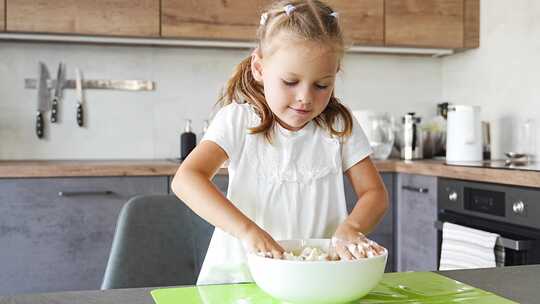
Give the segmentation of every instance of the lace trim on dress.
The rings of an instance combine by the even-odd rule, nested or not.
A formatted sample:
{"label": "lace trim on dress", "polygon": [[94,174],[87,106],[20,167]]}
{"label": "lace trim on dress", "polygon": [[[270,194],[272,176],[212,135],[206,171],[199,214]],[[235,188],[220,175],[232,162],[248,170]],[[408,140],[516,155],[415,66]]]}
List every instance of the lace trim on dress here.
{"label": "lace trim on dress", "polygon": [[[340,149],[340,144],[338,139],[329,137],[324,138],[325,143],[318,147],[314,147],[313,154],[308,157],[303,157],[296,155],[290,156],[293,152],[284,150],[290,147],[278,148],[269,144],[262,134],[248,134],[246,137],[246,150],[249,163],[255,165],[256,175],[262,180],[272,183],[310,183],[331,174],[335,174],[341,170]],[[258,117],[252,112],[252,125],[257,124]]]}

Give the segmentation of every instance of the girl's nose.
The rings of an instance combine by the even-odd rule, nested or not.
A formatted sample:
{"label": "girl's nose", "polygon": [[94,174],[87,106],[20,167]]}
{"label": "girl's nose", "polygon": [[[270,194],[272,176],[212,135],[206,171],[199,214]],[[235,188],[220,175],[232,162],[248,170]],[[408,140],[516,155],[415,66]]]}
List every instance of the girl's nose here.
{"label": "girl's nose", "polygon": [[304,88],[300,90],[300,91],[297,95],[297,101],[301,103],[311,104],[313,100],[313,95],[310,89],[308,88]]}

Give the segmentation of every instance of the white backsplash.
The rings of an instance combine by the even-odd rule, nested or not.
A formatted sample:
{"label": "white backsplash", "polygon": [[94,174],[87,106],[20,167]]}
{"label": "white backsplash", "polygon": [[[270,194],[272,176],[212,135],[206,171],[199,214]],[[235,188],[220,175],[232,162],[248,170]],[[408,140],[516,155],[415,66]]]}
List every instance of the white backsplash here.
{"label": "white backsplash", "polygon": [[[190,118],[197,133],[201,131],[203,119],[207,119],[215,104],[217,95],[235,66],[250,51],[186,48],[90,45],[57,43],[28,43],[0,41],[0,159],[113,159],[170,158],[179,156],[179,135],[183,128],[185,119]],[[389,112],[398,117],[408,111],[415,111],[423,115],[433,115],[441,93],[441,60],[436,58],[383,55],[348,54],[344,60],[343,71],[337,82],[337,96],[353,109],[370,109]],[[52,126],[47,120],[46,139],[38,140],[35,135],[34,126],[36,106],[36,90],[24,89],[24,78],[37,78],[38,60],[47,63],[51,76],[55,77],[57,64],[62,60],[66,65],[68,78],[74,79],[74,68],[79,66],[85,79],[138,79],[156,81],[156,92],[135,92],[104,90],[86,90],[86,127],[78,128],[75,118],[75,96],[73,90],[66,90],[60,106],[60,122]]]}
{"label": "white backsplash", "polygon": [[504,152],[523,150],[523,145],[519,141],[520,126],[527,119],[535,119],[536,156],[540,154],[540,78],[538,77],[540,69],[540,25],[540,1],[534,0],[506,1],[502,0],[481,1],[481,45],[479,49],[457,54],[443,59],[442,70],[442,95],[444,99],[457,104],[481,105],[483,120],[490,121],[492,128],[492,153],[494,158],[502,158]]}

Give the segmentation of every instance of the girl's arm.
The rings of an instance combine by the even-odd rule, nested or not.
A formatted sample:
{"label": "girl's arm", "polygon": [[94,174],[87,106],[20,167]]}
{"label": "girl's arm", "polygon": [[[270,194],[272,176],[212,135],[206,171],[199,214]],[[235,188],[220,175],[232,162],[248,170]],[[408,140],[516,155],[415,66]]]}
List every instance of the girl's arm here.
{"label": "girl's arm", "polygon": [[[357,202],[351,213],[343,223],[337,229],[334,237],[347,243],[351,242],[354,243],[360,242],[359,233],[364,234],[370,233],[383,217],[388,207],[388,197],[386,189],[382,180],[376,168],[370,158],[368,157],[349,168],[345,173],[356,193],[358,198]],[[355,253],[350,252],[341,246],[343,248],[336,248],[338,253],[343,259],[351,258]]]}
{"label": "girl's arm", "polygon": [[367,234],[371,232],[383,217],[388,207],[388,197],[386,188],[375,166],[369,157],[367,157],[350,168],[345,173],[357,195],[358,199],[356,204],[351,213],[345,222],[364,234]]}
{"label": "girl's arm", "polygon": [[201,141],[182,163],[175,175],[171,185],[173,192],[196,213],[211,224],[240,239],[249,250],[267,253],[272,253],[272,256],[280,258],[283,250],[272,237],[241,212],[236,206],[225,197],[211,181],[221,166],[228,158],[226,152],[218,145],[211,141]]}

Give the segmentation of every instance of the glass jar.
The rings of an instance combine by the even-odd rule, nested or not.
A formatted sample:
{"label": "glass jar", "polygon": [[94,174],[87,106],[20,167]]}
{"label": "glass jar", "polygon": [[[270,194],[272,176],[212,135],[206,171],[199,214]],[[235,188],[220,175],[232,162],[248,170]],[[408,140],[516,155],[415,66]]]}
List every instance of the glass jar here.
{"label": "glass jar", "polygon": [[373,152],[372,158],[382,160],[388,158],[393,148],[395,138],[394,135],[394,122],[392,116],[387,113],[381,113],[370,111],[354,111],[353,114],[356,117],[360,124],[369,141],[374,153]]}

